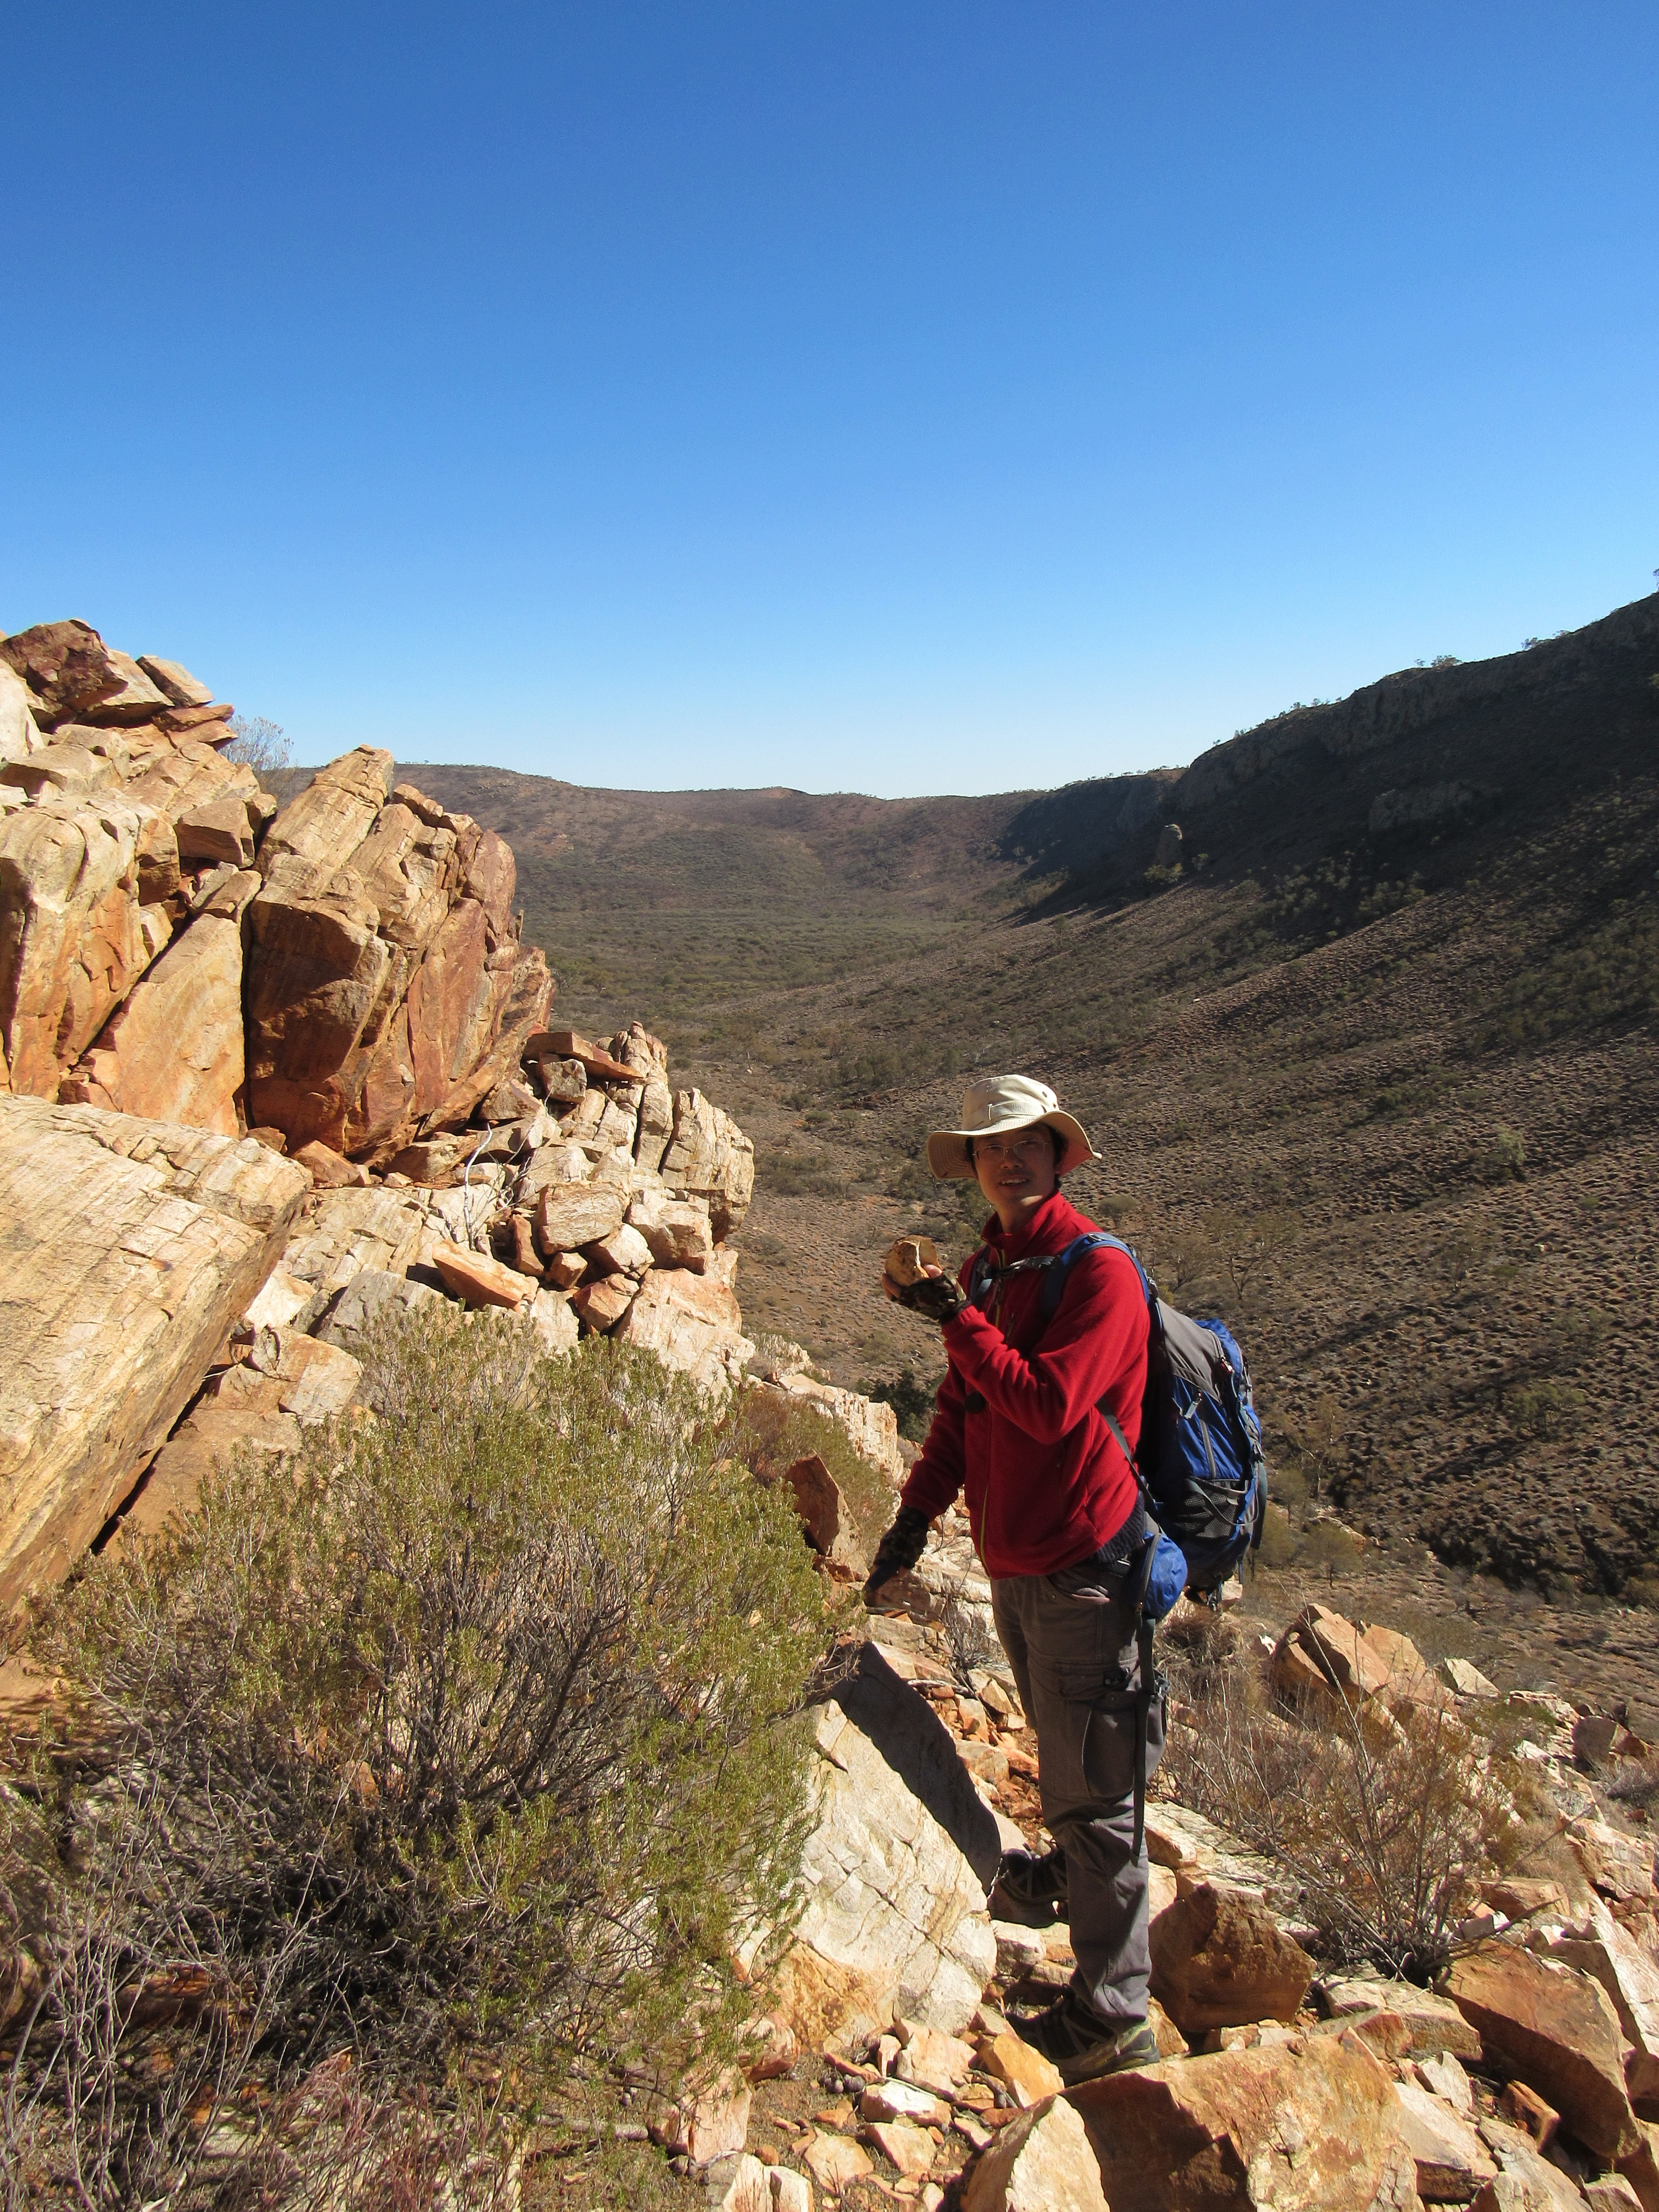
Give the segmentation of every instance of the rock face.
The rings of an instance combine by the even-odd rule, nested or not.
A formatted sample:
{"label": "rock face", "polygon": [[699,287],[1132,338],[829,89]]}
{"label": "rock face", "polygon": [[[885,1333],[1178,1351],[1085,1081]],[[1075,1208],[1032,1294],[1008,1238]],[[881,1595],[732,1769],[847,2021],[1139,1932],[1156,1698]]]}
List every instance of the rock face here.
{"label": "rock face", "polygon": [[9,1356],[0,1383],[0,1607],[62,1576],[134,1484],[198,1387],[213,1352],[276,1264],[306,1190],[302,1172],[255,1142],[24,1097],[0,1097],[0,1245],[5,1261],[0,1301]]}
{"label": "rock face", "polygon": [[995,1966],[995,1947],[984,1908],[984,1887],[951,1835],[861,1729],[833,1700],[817,1709],[815,1783],[817,1819],[802,1863],[807,1904],[778,1978],[776,2008],[805,2046],[850,2045],[886,2030],[898,2014],[912,2023],[955,2033],[968,2024]]}
{"label": "rock face", "polygon": [[350,1156],[387,1159],[417,1135],[458,1125],[514,1066],[525,1042],[544,1019],[551,986],[539,953],[520,950],[511,910],[516,873],[509,848],[465,817],[451,817],[410,786],[391,792],[392,756],[365,746],[332,763],[272,822],[259,854],[264,887],[249,908],[248,1045],[250,1118],[283,1130],[293,1145],[317,1139]]}
{"label": "rock face", "polygon": [[1067,2094],[1089,2132],[1110,2212],[1410,2212],[1416,2202],[1414,2161],[1401,2130],[1392,2084],[1379,2065],[1328,2037],[1170,2061],[1081,2086]]}

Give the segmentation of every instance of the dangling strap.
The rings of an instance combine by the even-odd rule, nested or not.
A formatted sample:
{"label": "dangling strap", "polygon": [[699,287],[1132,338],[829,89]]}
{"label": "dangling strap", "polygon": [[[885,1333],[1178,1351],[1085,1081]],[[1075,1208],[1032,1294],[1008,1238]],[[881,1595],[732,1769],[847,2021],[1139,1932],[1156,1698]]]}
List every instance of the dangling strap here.
{"label": "dangling strap", "polygon": [[1155,1522],[1142,1548],[1137,1565],[1134,1607],[1139,1680],[1135,1703],[1135,1757],[1133,1786],[1133,1836],[1131,1857],[1138,1862],[1144,1844],[1146,1788],[1146,1763],[1149,1717],[1152,1688],[1154,1625],[1146,1613],[1146,1601],[1158,1534]]}

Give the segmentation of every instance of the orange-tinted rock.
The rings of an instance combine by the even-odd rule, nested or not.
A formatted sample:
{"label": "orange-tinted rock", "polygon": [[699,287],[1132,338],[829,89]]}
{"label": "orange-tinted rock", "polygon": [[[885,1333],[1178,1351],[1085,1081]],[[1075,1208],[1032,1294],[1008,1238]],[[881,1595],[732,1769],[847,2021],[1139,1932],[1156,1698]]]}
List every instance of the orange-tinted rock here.
{"label": "orange-tinted rock", "polygon": [[1110,2212],[1409,2212],[1416,2203],[1414,2160],[1401,2131],[1391,2081],[1374,2059],[1321,2037],[1299,2048],[1289,2043],[1168,2061],[1080,2086],[1067,2094],[1089,2132]]}
{"label": "orange-tinted rock", "polygon": [[599,1333],[609,1333],[627,1316],[635,1301],[635,1284],[626,1275],[613,1275],[595,1282],[584,1282],[572,1293],[571,1303],[589,1328]]}
{"label": "orange-tinted rock", "polygon": [[571,1030],[537,1031],[526,1041],[526,1054],[538,1058],[546,1056],[579,1060],[589,1076],[635,1081],[640,1079],[635,1070],[614,1057],[605,1047]]}
{"label": "orange-tinted rock", "polygon": [[1639,2145],[1626,2085],[1618,2016],[1611,1999],[1597,1982],[1568,1967],[1540,1959],[1517,1944],[1492,1942],[1453,1961],[1444,1989],[1480,2034],[1485,2055],[1538,2091],[1589,2148],[1609,2160],[1634,2151]]}
{"label": "orange-tinted rock", "polygon": [[1160,1916],[1152,1933],[1152,1990],[1189,2040],[1213,2028],[1273,2019],[1293,2021],[1313,1975],[1313,1961],[1278,1925],[1263,1905],[1238,1893],[1205,1883],[1195,1885]]}
{"label": "orange-tinted rock", "polygon": [[462,1247],[441,1243],[434,1245],[431,1259],[448,1290],[471,1305],[485,1305],[515,1310],[534,1293],[534,1286],[521,1273],[489,1256]]}
{"label": "orange-tinted rock", "polygon": [[212,691],[179,663],[149,655],[138,655],[137,664],[149,679],[154,684],[173,708],[202,708],[212,701]]}
{"label": "orange-tinted rock", "polygon": [[159,908],[140,906],[137,849],[144,823],[137,809],[118,798],[77,800],[47,797],[0,819],[0,1034],[14,1091],[55,1097],[61,1077],[85,1049],[167,939],[170,924]]}
{"label": "orange-tinted rock", "polygon": [[367,1170],[315,1139],[295,1149],[290,1156],[311,1174],[314,1187],[320,1188],[362,1188],[370,1182]]}
{"label": "orange-tinted rock", "polygon": [[205,913],[194,920],[139,980],[62,1090],[65,1099],[76,1096],[117,1111],[237,1135],[236,1095],[243,1083],[242,953],[240,923]]}

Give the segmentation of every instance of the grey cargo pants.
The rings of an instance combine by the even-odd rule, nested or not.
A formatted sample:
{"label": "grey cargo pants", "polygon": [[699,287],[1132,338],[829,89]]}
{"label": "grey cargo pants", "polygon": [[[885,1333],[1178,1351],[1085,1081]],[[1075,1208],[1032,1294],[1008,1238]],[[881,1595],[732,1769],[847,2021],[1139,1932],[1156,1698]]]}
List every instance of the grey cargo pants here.
{"label": "grey cargo pants", "polygon": [[[1148,1864],[1145,1846],[1133,1856],[1135,1705],[1139,1674],[1131,1607],[1118,1593],[1121,1585],[1091,1583],[1091,1596],[1068,1594],[1066,1576],[1005,1577],[991,1584],[995,1623],[1036,1736],[1044,1821],[1066,1856],[1071,1941],[1078,1960],[1072,1986],[1096,2013],[1113,2021],[1146,2018],[1148,1980]],[[1148,1717],[1147,1773],[1155,1769],[1164,1745],[1164,1700],[1155,1694]]]}

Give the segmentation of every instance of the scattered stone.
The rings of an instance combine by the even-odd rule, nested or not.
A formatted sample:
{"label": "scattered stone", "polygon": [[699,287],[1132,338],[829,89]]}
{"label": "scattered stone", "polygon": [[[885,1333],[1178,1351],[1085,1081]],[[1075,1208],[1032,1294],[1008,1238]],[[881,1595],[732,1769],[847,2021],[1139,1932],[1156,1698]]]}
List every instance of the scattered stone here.
{"label": "scattered stone", "polygon": [[447,1290],[472,1306],[491,1306],[516,1310],[533,1292],[523,1274],[491,1258],[456,1245],[441,1243],[434,1247],[430,1256]]}
{"label": "scattered stone", "polygon": [[1423,2087],[1466,2118],[1474,2112],[1474,2093],[1467,2074],[1456,2057],[1448,2055],[1426,2057],[1416,2063],[1415,2072]]}
{"label": "scattered stone", "polygon": [[1500,2120],[1487,2117],[1479,2123],[1479,2131],[1501,2170],[1496,2179],[1483,2188],[1474,2203],[1490,2212],[1583,2212],[1583,2198],[1575,2181],[1540,2154],[1522,2133]]}
{"label": "scattered stone", "polygon": [[872,2123],[867,2135],[903,2178],[915,2178],[931,2171],[934,2160],[934,2143],[925,2130],[902,2120]]}
{"label": "scattered stone", "polygon": [[636,1279],[642,1276],[652,1265],[652,1252],[642,1235],[624,1223],[586,1248],[586,1256],[594,1273],[601,1276],[621,1273]]}
{"label": "scattered stone", "polygon": [[967,2181],[962,2198],[963,2212],[1109,2212],[1098,2168],[1085,2124],[1072,2105],[1063,2099],[1048,2100],[1021,2114],[1001,2130],[992,2148],[978,2160]]}
{"label": "scattered stone", "polygon": [[1317,1984],[1314,1993],[1322,2010],[1331,2018],[1385,2010],[1398,2014],[1411,2033],[1410,2051],[1419,2057],[1443,2052],[1478,2062],[1482,2055],[1480,2037],[1457,2007],[1447,1998],[1405,1982],[1356,1977]]}
{"label": "scattered stone", "polygon": [[1491,1942],[1454,1961],[1445,1981],[1447,1992],[1480,2035],[1484,2051],[1540,2093],[1559,2111],[1571,2130],[1596,2154],[1611,2160],[1639,2147],[1625,2083],[1618,2019],[1611,2000],[1598,1982],[1512,1943]]}
{"label": "scattered stone", "polygon": [[1283,1935],[1264,1905],[1205,1881],[1191,1889],[1160,1916],[1152,1932],[1152,1989],[1161,2004],[1189,2040],[1214,2027],[1272,2019],[1294,2020],[1313,1974],[1313,1962],[1295,1942]]}
{"label": "scattered stone", "polygon": [[801,2156],[813,2179],[826,2194],[838,2197],[848,2184],[872,2174],[875,2169],[866,2154],[846,2136],[820,2130],[805,2148]]}
{"label": "scattered stone", "polygon": [[1583,1920],[1573,1923],[1551,1946],[1549,1955],[1598,1981],[1611,2000],[1628,2050],[1625,2068],[1626,2086],[1632,2100],[1659,2100],[1659,1965],[1598,1899]]}
{"label": "scattered stone", "polygon": [[787,2168],[775,2166],[766,2168],[772,2212],[813,2212],[811,2185],[806,2178]]}
{"label": "scattered stone", "polygon": [[996,1946],[996,1972],[1005,1981],[1016,1979],[1025,1972],[1043,1963],[1047,1956],[1042,1932],[1019,1924],[994,1919],[990,1923]]}
{"label": "scattered stone", "polygon": [[1442,1660],[1437,1671],[1443,1682],[1460,1697],[1497,1700],[1500,1693],[1496,1686],[1470,1662],[1462,1658],[1449,1656]]}
{"label": "scattered stone", "polygon": [[[368,1170],[359,1164],[346,1160],[341,1154],[315,1139],[297,1148],[290,1156],[310,1173],[314,1186],[322,1188],[367,1188],[370,1181]],[[190,933],[192,939],[197,933],[194,930]]]}
{"label": "scattered stone", "polygon": [[1559,2123],[1559,2116],[1554,2108],[1523,2081],[1517,2079],[1506,2082],[1498,2097],[1498,2110],[1518,2127],[1540,2152],[1546,2150],[1553,2140]]}
{"label": "scattered stone", "polygon": [[774,2201],[767,2168],[752,2154],[740,2152],[726,2154],[708,2165],[704,2177],[707,2204],[716,2212],[770,2212]]}
{"label": "scattered stone", "polygon": [[977,2060],[981,2069],[1007,2087],[1022,2109],[1029,2109],[1062,2093],[1065,2085],[1056,2067],[1012,2030],[998,2035],[981,2039],[977,2047]]}
{"label": "scattered stone", "polygon": [[907,2122],[921,2126],[949,2124],[949,2106],[930,2092],[902,2081],[886,2080],[865,2086],[859,2104],[860,2118],[867,2122]]}
{"label": "scattered stone", "polygon": [[629,1276],[617,1274],[597,1281],[586,1280],[572,1293],[571,1304],[591,1331],[601,1334],[609,1333],[625,1317],[635,1302],[638,1287]]}
{"label": "scattered stone", "polygon": [[696,2165],[704,2166],[730,2154],[741,2153],[745,2146],[753,2092],[737,2069],[726,2066],[707,2088],[670,2106],[662,2118],[651,2125],[651,2135],[672,2152],[687,2154]]}
{"label": "scattered stone", "polygon": [[[777,2009],[807,2048],[861,2046],[890,2027],[896,2018],[953,2033],[969,2022],[995,1966],[994,1945],[984,1912],[984,1882],[954,1838],[963,1825],[990,1815],[951,1798],[923,1731],[951,1740],[912,1692],[888,1674],[886,1688],[875,1674],[848,1684],[845,1694],[869,1726],[856,1725],[838,1702],[826,1702],[815,1711],[814,1826],[802,1858],[805,1909],[777,1978]],[[992,1823],[988,1842],[975,1848],[994,1860],[999,1840]],[[914,1717],[899,1718],[898,1698],[918,1709]]]}
{"label": "scattered stone", "polygon": [[947,2096],[952,2094],[966,2077],[976,2060],[974,2045],[957,2036],[900,2017],[894,2023],[901,2046],[893,2065],[898,2081]]}
{"label": "scattered stone", "polygon": [[1601,1892],[1617,1899],[1651,1899],[1655,1895],[1653,1843],[1623,1832],[1600,1820],[1580,1818],[1571,1822],[1565,1832],[1589,1881]]}

